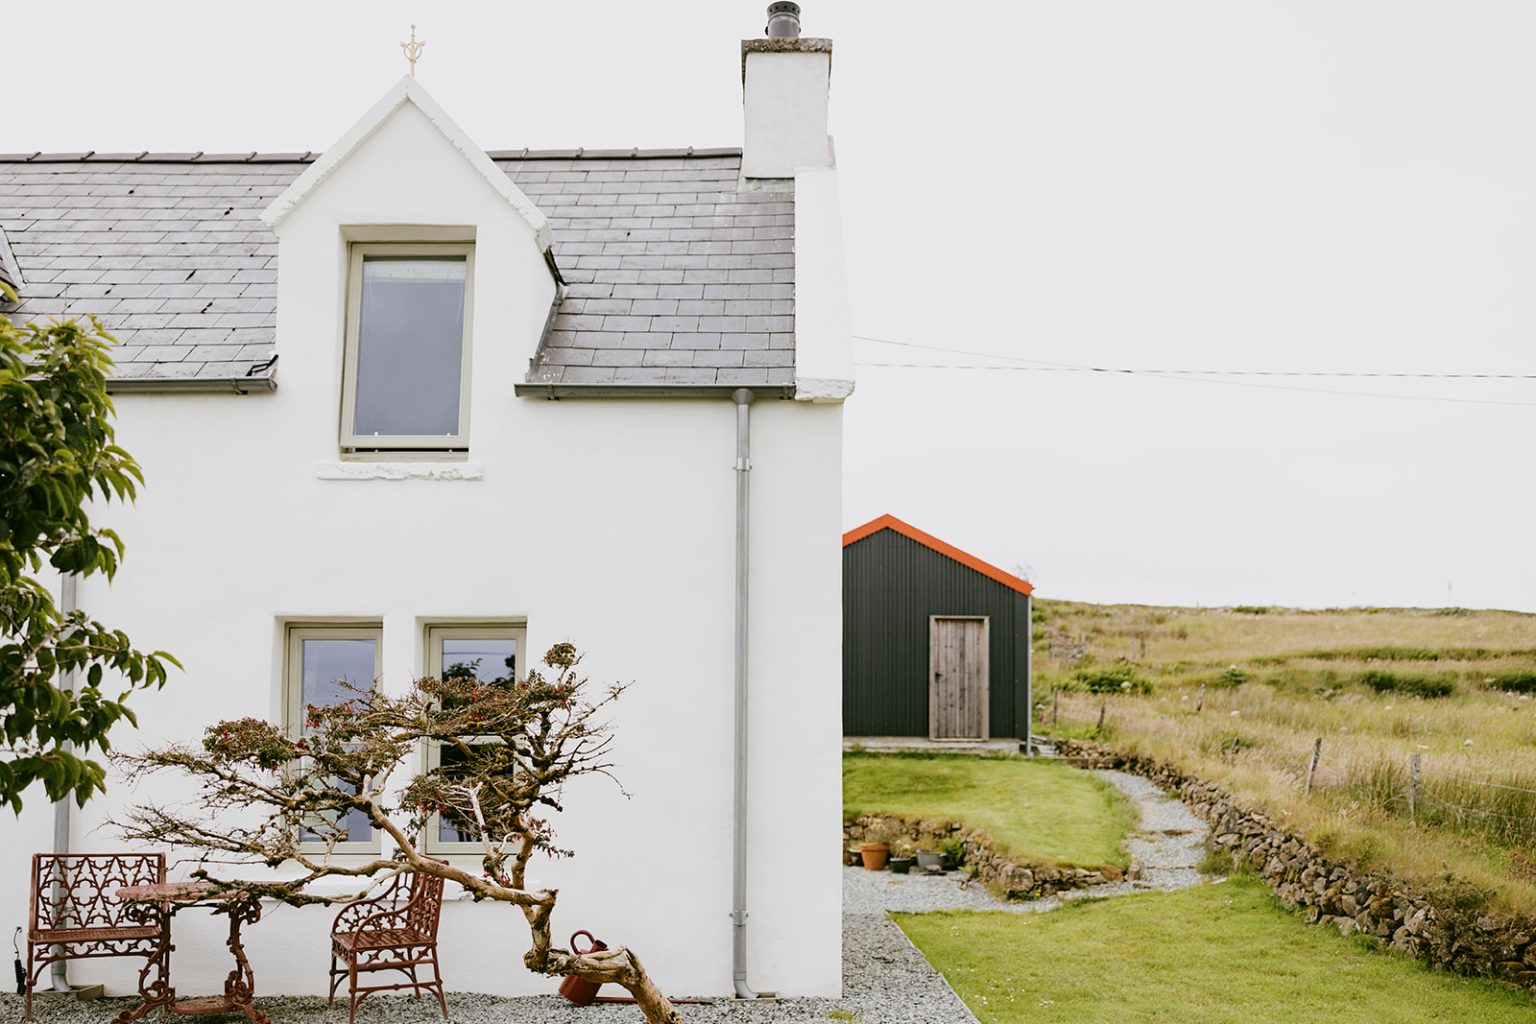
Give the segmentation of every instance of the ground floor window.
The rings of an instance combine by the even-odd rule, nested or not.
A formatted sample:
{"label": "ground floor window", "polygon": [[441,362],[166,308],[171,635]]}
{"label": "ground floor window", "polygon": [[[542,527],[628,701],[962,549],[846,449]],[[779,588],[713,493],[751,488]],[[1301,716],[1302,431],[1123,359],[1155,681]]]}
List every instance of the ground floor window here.
{"label": "ground floor window", "polygon": [[[355,696],[355,689],[372,689],[381,674],[381,628],[378,624],[346,625],[291,625],[286,632],[287,661],[285,684],[285,726],[290,736],[299,737],[308,733],[308,707],[337,705]],[[379,837],[362,812],[352,810],[341,822],[316,823],[316,831],[304,833],[303,846],[308,850],[323,851],[329,838],[329,826],[337,826],[345,835],[331,848],[337,853],[377,851]]]}
{"label": "ground floor window", "polygon": [[[429,626],[426,634],[427,674],[440,678],[456,676],[480,681],[488,686],[512,686],[526,669],[526,627],[519,623],[473,625],[444,624]],[[427,825],[426,849],[436,853],[475,852],[480,848],[466,822],[458,822],[448,815],[435,816]],[[442,766],[450,771],[455,761],[462,761],[464,755],[455,749],[434,745],[426,751],[428,769]]]}

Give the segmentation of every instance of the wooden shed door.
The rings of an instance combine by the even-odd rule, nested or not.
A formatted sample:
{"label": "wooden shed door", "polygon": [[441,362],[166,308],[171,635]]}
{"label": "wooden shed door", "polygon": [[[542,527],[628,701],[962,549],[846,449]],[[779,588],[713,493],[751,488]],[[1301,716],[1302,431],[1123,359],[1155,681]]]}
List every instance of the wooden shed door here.
{"label": "wooden shed door", "polygon": [[930,617],[930,736],[934,739],[985,739],[988,734],[988,621],[985,617],[934,617]]}

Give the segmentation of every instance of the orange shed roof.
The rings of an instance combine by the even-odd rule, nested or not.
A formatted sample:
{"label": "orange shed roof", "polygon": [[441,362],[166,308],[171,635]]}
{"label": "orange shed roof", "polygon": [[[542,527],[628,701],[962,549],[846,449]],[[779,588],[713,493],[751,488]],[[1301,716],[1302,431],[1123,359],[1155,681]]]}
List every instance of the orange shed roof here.
{"label": "orange shed roof", "polygon": [[890,529],[938,553],[946,556],[1022,594],[1029,595],[1033,590],[1032,584],[985,561],[959,549],[887,513],[845,533],[842,541],[845,547],[885,529]]}

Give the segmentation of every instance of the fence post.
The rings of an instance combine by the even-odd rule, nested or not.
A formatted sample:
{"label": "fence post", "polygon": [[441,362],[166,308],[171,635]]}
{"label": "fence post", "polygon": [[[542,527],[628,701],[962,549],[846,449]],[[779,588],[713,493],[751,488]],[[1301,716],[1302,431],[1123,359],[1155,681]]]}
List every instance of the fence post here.
{"label": "fence post", "polygon": [[1104,724],[1107,705],[1107,702],[1101,702],[1101,706],[1095,731],[1095,736],[1101,734]]}
{"label": "fence post", "polygon": [[1201,713],[1203,708],[1203,702],[1206,686],[1203,682],[1198,689],[1195,711],[1197,715]]}
{"label": "fence post", "polygon": [[1053,727],[1059,724],[1059,686],[1053,688],[1052,695],[1052,723]]}
{"label": "fence post", "polygon": [[1412,823],[1416,824],[1416,809],[1419,797],[1421,754],[1415,753],[1410,756],[1410,778],[1409,803],[1410,819]]}
{"label": "fence post", "polygon": [[1307,772],[1305,787],[1305,795],[1309,795],[1312,787],[1315,773],[1320,757],[1322,738],[1318,737],[1315,741],[1314,747]]}

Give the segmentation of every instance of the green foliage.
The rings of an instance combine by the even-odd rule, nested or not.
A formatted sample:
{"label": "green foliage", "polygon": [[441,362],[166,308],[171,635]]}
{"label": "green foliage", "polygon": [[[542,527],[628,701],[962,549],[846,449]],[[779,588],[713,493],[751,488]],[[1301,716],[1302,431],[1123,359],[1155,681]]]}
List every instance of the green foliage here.
{"label": "green foliage", "polygon": [[966,855],[964,843],[959,837],[951,836],[942,840],[939,844],[939,851],[945,855],[951,867],[956,868],[963,866],[966,860]]}
{"label": "green foliage", "polygon": [[1441,676],[1417,676],[1379,670],[1367,670],[1359,675],[1358,680],[1378,693],[1399,692],[1425,698],[1440,698],[1450,696],[1455,690],[1455,684],[1451,679]]}
{"label": "green foliage", "polygon": [[[88,326],[75,321],[18,327],[0,316],[0,639],[0,711],[4,721],[0,746],[0,801],[19,813],[24,789],[40,780],[50,801],[73,798],[82,805],[105,785],[103,766],[75,752],[107,751],[109,729],[120,720],[135,721],[125,701],[131,689],[162,686],[174,659],[163,652],[141,653],[121,631],[112,630],[79,612],[62,613],[38,575],[46,565],[66,574],[113,576],[123,555],[123,543],[112,530],[93,526],[84,505],[92,501],[132,500],[143,477],[132,457],[114,443],[113,408],[105,389],[111,339],[94,319]],[[78,685],[72,693],[65,681],[78,674]]]}
{"label": "green foliage", "polygon": [[264,720],[247,717],[213,724],[204,731],[203,748],[215,762],[224,765],[248,762],[264,770],[270,771],[283,767],[301,756],[307,746],[306,740],[289,740],[280,728]]}
{"label": "green foliage", "polygon": [[1119,693],[1145,694],[1152,691],[1149,683],[1137,677],[1135,668],[1127,663],[1106,667],[1080,670],[1076,675],[1076,680],[1090,692],[1098,694]]}

